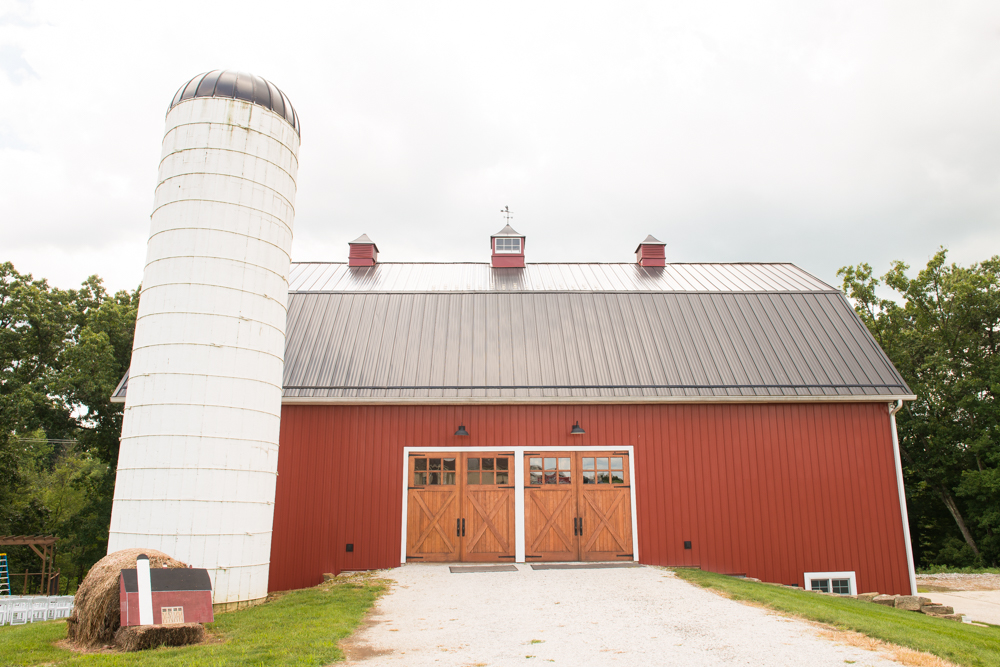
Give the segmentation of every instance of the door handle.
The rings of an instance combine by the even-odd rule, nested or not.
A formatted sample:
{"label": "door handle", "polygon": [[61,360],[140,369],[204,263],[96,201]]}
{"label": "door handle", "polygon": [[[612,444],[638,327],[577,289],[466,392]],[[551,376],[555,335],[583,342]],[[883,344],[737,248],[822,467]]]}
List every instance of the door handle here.
{"label": "door handle", "polygon": [[582,536],[584,535],[583,520],[582,516],[579,519],[579,535]]}
{"label": "door handle", "polygon": [[462,537],[465,537],[466,531],[466,521],[463,517],[463,519],[461,519],[461,531]]}
{"label": "door handle", "polygon": [[579,522],[579,518],[575,517],[574,520],[574,536],[578,536],[579,534],[579,528],[578,524]]}
{"label": "door handle", "polygon": [[461,537],[461,521],[460,519],[456,519],[456,535],[457,537]]}

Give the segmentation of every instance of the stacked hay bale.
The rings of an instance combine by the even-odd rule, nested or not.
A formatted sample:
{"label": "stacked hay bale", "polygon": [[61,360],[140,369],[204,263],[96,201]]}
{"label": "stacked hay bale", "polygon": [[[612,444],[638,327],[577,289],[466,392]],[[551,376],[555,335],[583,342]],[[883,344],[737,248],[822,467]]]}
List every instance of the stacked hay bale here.
{"label": "stacked hay bale", "polygon": [[204,640],[205,631],[203,626],[197,623],[180,624],[178,625],[138,626],[120,627],[115,634],[115,646],[124,651],[136,651],[165,646],[181,646],[199,643]]}
{"label": "stacked hay bale", "polygon": [[[68,622],[68,640],[81,647],[91,647],[116,643],[116,635],[121,635],[123,650],[135,650],[163,645],[180,645],[201,641],[204,635],[204,628],[198,624],[190,624],[182,626],[150,626],[160,631],[151,633],[148,628],[143,632],[122,633],[120,627],[120,593],[119,578],[121,570],[136,568],[137,557],[144,552],[149,558],[151,568],[187,568],[186,564],[156,550],[132,548],[115,552],[105,557],[93,566],[79,588],[75,598],[75,608]],[[131,628],[137,632],[141,628]]]}

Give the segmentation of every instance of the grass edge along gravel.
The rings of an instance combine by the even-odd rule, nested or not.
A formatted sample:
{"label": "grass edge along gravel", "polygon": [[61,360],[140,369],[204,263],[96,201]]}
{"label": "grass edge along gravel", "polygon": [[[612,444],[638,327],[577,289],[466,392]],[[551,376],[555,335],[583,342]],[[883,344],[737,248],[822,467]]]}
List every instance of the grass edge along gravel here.
{"label": "grass edge along gravel", "polygon": [[338,642],[354,632],[372,606],[387,589],[389,582],[370,572],[321,584],[313,588],[291,591],[270,596],[266,602],[243,610],[218,614],[214,623],[207,625],[209,637],[205,643],[188,647],[164,648],[133,653],[79,653],[55,645],[66,637],[66,621],[59,621],[0,627],[0,665],[22,666],[43,665],[143,666],[148,665],[324,665],[345,659]]}
{"label": "grass edge along gravel", "polygon": [[831,596],[762,583],[746,581],[740,578],[693,569],[677,568],[674,572],[678,577],[696,585],[718,591],[735,600],[752,602],[785,614],[833,626],[838,629],[857,632],[883,641],[934,655],[957,664],[970,667],[1000,667],[1000,627],[980,627],[852,599]]}

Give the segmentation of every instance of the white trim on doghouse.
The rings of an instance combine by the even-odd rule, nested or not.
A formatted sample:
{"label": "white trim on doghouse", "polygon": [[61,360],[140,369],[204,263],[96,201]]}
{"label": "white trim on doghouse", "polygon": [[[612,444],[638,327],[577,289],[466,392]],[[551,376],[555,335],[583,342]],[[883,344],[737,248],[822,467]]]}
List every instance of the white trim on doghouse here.
{"label": "white trim on doghouse", "polygon": [[634,446],[571,446],[495,448],[477,447],[403,447],[403,458],[401,552],[401,563],[406,563],[409,457],[411,452],[448,452],[463,453],[468,452],[513,451],[515,460],[514,478],[515,484],[515,562],[522,563],[526,562],[524,511],[524,457],[527,450],[543,452],[579,452],[619,450],[627,451],[629,459],[631,514],[633,550],[633,561],[639,561],[639,548],[637,527]]}
{"label": "white trim on doghouse", "polygon": [[849,579],[849,595],[857,595],[856,575],[855,571],[842,571],[840,572],[808,572],[804,573],[804,589],[808,591],[812,589],[812,584],[813,580],[828,580],[831,588],[828,592],[833,592],[832,589],[832,581],[836,579]]}

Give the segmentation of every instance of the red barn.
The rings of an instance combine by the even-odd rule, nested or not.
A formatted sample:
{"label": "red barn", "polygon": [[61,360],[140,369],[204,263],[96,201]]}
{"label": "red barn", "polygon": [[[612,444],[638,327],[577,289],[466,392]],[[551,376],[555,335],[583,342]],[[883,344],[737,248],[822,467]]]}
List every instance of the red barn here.
{"label": "red barn", "polygon": [[490,238],[492,263],[380,263],[375,245],[366,235],[352,243],[348,262],[291,264],[279,454],[268,589],[281,590],[316,585],[324,572],[394,567],[407,562],[511,562],[621,560],[668,566],[685,566],[840,592],[916,593],[893,413],[912,393],[840,291],[790,264],[667,264],[662,243],[650,236],[637,247],[635,264],[525,264],[524,237],[508,226]]}

